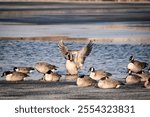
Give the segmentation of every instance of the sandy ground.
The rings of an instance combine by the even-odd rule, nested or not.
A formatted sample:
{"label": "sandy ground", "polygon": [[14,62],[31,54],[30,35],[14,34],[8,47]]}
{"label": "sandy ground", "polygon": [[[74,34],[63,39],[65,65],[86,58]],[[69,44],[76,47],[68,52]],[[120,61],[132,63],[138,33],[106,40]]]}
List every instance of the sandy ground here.
{"label": "sandy ground", "polygon": [[1,100],[6,99],[29,99],[40,100],[51,99],[55,100],[60,99],[60,100],[73,99],[88,99],[93,100],[91,99],[109,100],[107,99],[116,100],[149,100],[150,98],[150,93],[149,89],[145,89],[143,86],[143,84],[131,85],[125,85],[123,86],[119,89],[101,89],[93,87],[91,87],[81,88],[76,86],[76,82],[74,81],[70,81],[66,80],[68,81],[62,81],[55,83],[51,83],[40,81],[32,81],[16,82],[12,82],[0,81],[0,98]]}

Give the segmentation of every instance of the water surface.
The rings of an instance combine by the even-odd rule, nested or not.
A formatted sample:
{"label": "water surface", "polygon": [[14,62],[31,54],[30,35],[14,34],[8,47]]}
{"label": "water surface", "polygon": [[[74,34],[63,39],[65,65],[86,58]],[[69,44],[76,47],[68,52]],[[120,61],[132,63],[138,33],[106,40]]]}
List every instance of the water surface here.
{"label": "water surface", "polygon": [[[66,70],[64,64],[65,64],[65,60],[61,55],[58,49],[58,43],[56,42],[44,42],[24,41],[26,42],[21,41],[1,40],[0,41],[0,73],[1,75],[3,71],[9,70],[13,70],[14,65],[15,66],[29,66],[34,67],[35,63],[42,61],[50,63],[55,65],[59,67],[57,71],[59,73],[63,75],[66,74]],[[124,78],[127,74],[126,73],[127,70],[126,67],[129,61],[129,59],[130,55],[134,55],[137,59],[150,63],[150,53],[149,55],[150,49],[150,45],[143,44],[139,45],[133,44],[98,44],[94,43],[92,52],[91,53],[87,58],[85,62],[84,69],[79,71],[79,74],[89,74],[88,71],[90,67],[94,67],[95,69],[99,69],[107,71],[113,74],[113,78],[122,80],[120,79]],[[67,47],[71,49],[77,49],[82,47],[85,46],[85,43],[66,43]],[[36,71],[30,75],[30,78],[34,80],[41,78],[41,74]]]}

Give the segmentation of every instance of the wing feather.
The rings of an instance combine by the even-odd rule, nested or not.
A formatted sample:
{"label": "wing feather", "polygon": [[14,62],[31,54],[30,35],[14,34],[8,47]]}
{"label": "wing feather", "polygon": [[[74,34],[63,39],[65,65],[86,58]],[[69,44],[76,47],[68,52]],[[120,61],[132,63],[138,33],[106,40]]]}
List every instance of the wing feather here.
{"label": "wing feather", "polygon": [[65,46],[63,41],[61,40],[58,44],[59,49],[63,57],[65,58],[66,55],[69,51],[67,47]]}
{"label": "wing feather", "polygon": [[91,53],[93,45],[92,41],[90,41],[86,46],[81,49],[76,57],[78,58],[76,60],[77,66],[82,67],[87,56]]}

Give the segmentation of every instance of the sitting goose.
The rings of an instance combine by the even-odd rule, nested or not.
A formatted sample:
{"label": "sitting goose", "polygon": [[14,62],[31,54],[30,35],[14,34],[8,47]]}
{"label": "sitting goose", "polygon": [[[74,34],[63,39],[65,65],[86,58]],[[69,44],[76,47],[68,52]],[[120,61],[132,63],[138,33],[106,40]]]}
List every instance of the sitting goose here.
{"label": "sitting goose", "polygon": [[135,74],[129,74],[126,78],[126,83],[129,84],[137,84],[141,82],[141,77]]}
{"label": "sitting goose", "polygon": [[114,88],[118,88],[122,85],[125,85],[119,81],[112,79],[111,79],[107,77],[103,77],[105,78],[101,78],[98,83],[98,87],[101,88],[107,89]]}
{"label": "sitting goose", "polygon": [[57,70],[57,67],[54,65],[44,62],[39,62],[35,64],[35,69],[39,72],[43,74],[47,73],[49,70],[53,70],[51,71]]}
{"label": "sitting goose", "polygon": [[3,73],[1,77],[5,77],[6,81],[22,81],[26,79],[24,78],[29,76],[28,75],[24,73],[18,72],[7,71],[3,72]]}
{"label": "sitting goose", "polygon": [[146,88],[150,89],[150,78],[148,79],[147,80],[144,84],[145,88]]}
{"label": "sitting goose", "polygon": [[82,69],[84,64],[84,62],[87,56],[91,53],[93,44],[92,41],[88,41],[90,42],[84,47],[78,50],[69,50],[65,45],[63,41],[61,40],[58,45],[59,49],[61,53],[65,58],[66,54],[67,53],[71,53],[74,57],[74,61],[76,64],[78,69]]}
{"label": "sitting goose", "polygon": [[111,73],[100,70],[94,70],[96,69],[92,67],[89,69],[90,75],[90,77],[95,80],[99,80],[104,77],[109,77],[113,75]]}
{"label": "sitting goose", "polygon": [[90,78],[90,77],[86,75],[82,75],[78,77],[76,83],[78,87],[84,87],[95,86],[97,83],[97,81]]}
{"label": "sitting goose", "polygon": [[39,62],[35,64],[35,68],[38,72],[43,74],[42,80],[45,80],[43,79],[45,74],[50,70],[53,71],[57,70],[57,67],[54,65],[44,62]]}
{"label": "sitting goose", "polygon": [[61,75],[58,74],[53,72],[50,70],[45,74],[43,79],[46,81],[51,82],[58,82],[60,79]]}
{"label": "sitting goose", "polygon": [[31,67],[14,67],[13,70],[17,72],[21,72],[26,74],[30,73],[35,69]]}
{"label": "sitting goose", "polygon": [[150,76],[150,74],[148,73],[146,73],[143,71],[140,73],[135,74],[138,75],[140,78],[141,76],[141,81],[143,82],[147,81]]}
{"label": "sitting goose", "polygon": [[133,56],[130,56],[129,60],[130,62],[127,67],[128,69],[128,73],[133,73],[131,72],[138,73],[142,72],[143,69],[148,66],[148,63],[137,60],[135,60]]}

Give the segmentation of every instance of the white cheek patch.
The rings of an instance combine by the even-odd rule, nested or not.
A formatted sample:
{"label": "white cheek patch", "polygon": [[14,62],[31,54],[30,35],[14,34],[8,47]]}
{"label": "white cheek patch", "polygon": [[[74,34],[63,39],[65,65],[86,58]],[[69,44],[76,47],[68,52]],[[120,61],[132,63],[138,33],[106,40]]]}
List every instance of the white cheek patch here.
{"label": "white cheek patch", "polygon": [[134,64],[133,63],[129,63],[128,65],[128,69],[133,69],[134,68]]}
{"label": "white cheek patch", "polygon": [[54,72],[57,70],[53,69],[50,71]]}
{"label": "white cheek patch", "polygon": [[33,73],[34,71],[35,70],[30,70],[30,73]]}
{"label": "white cheek patch", "polygon": [[18,72],[19,70],[17,67],[16,71]]}

